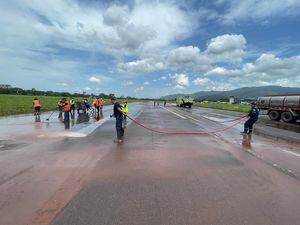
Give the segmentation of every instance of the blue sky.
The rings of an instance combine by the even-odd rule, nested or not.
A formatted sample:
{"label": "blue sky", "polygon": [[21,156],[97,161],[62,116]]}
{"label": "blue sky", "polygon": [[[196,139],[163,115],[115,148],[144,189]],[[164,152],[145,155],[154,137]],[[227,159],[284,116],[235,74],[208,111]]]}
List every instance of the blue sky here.
{"label": "blue sky", "polygon": [[53,0],[49,1],[35,0],[12,0],[0,2],[0,83],[7,84],[28,89],[32,89],[95,93],[114,93],[118,96],[156,97],[176,93],[188,93],[207,90],[228,90],[246,86],[278,85],[300,87],[300,0],[245,0],[241,1],[229,0],[193,1],[181,0],[151,1],[139,0],[115,1],[81,0]]}

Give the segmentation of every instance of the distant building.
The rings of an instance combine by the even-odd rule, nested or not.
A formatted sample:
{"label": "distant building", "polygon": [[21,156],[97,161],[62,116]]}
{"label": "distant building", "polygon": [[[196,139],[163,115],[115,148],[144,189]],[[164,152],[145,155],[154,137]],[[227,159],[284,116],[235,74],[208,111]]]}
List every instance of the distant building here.
{"label": "distant building", "polygon": [[234,96],[230,96],[229,99],[229,104],[234,104],[235,103],[235,99]]}

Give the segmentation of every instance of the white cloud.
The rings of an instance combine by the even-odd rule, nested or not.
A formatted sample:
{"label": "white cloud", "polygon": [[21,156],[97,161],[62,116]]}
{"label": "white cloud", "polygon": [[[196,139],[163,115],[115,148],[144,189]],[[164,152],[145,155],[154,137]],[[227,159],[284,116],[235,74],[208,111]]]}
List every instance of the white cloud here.
{"label": "white cloud", "polygon": [[158,62],[154,59],[152,58],[148,58],[150,59],[145,59],[141,60],[133,61],[125,63],[120,63],[118,64],[118,68],[123,71],[136,73],[145,72],[149,72],[160,71],[166,69],[166,67],[164,63],[162,62]]}
{"label": "white cloud", "polygon": [[151,84],[147,81],[143,82],[143,85],[149,85]]}
{"label": "white cloud", "polygon": [[288,0],[284,1],[280,0],[242,0],[244,1],[227,0],[229,7],[226,14],[221,16],[220,21],[223,23],[233,23],[242,21],[246,21],[250,20],[256,22],[265,22],[265,21],[277,19],[281,17],[286,18],[286,17],[299,15],[300,9],[300,0]]}
{"label": "white cloud", "polygon": [[194,80],[193,79],[193,84],[197,85],[202,86],[210,84],[211,80],[207,78],[198,78]]}
{"label": "white cloud", "polygon": [[187,64],[195,64],[199,62],[200,58],[200,50],[198,47],[190,46],[186,46],[184,47],[180,47],[173,50],[169,53],[168,58],[168,62],[172,67],[172,65],[177,66],[181,66]]}
{"label": "white cloud", "polygon": [[66,83],[56,83],[57,86],[68,86],[68,84]]}
{"label": "white cloud", "polygon": [[243,35],[234,35],[224,34],[226,35],[217,36],[216,38],[212,38],[209,43],[207,47],[206,53],[209,58],[214,62],[241,62],[245,54],[244,50],[246,46],[246,40]]}
{"label": "white cloud", "polygon": [[92,89],[89,87],[85,87],[84,90],[86,91],[90,91]]}
{"label": "white cloud", "polygon": [[178,89],[183,89],[189,86],[189,77],[185,74],[173,74],[175,75],[170,75],[170,78],[173,79],[174,79],[176,85],[175,88]]}
{"label": "white cloud", "polygon": [[161,79],[162,80],[166,80],[168,78],[166,76],[162,76]]}
{"label": "white cloud", "polygon": [[208,78],[202,78],[200,77],[193,80],[193,84],[197,85],[202,91],[225,91],[229,90],[234,89],[234,86],[231,84],[226,82],[218,81],[214,81]]}
{"label": "white cloud", "polygon": [[91,82],[99,84],[101,83],[101,79],[94,76],[91,76],[88,80]]}
{"label": "white cloud", "polygon": [[104,13],[103,16],[103,20],[104,24],[111,26],[122,25],[127,24],[130,18],[130,13],[128,7],[128,6],[111,5]]}
{"label": "white cloud", "polygon": [[[232,70],[221,67],[217,67],[209,71],[205,74],[210,76],[219,75],[226,76],[228,79],[223,80],[223,84],[233,87],[254,86],[275,85],[300,87],[300,80],[298,79],[300,75],[300,56],[296,56],[284,58],[279,58],[272,54],[262,54],[255,62],[251,63],[246,63],[239,69]],[[193,84],[202,84],[195,81],[194,81]],[[210,84],[211,86],[215,86],[216,82]]]}
{"label": "white cloud", "polygon": [[223,67],[218,67],[214,68],[205,73],[205,75],[239,75],[240,73],[240,71],[238,70],[229,70]]}
{"label": "white cloud", "polygon": [[131,86],[135,83],[132,81],[128,81],[123,85],[126,86]]}
{"label": "white cloud", "polygon": [[181,85],[176,85],[174,88],[174,89],[178,89],[182,90],[186,88],[185,87]]}
{"label": "white cloud", "polygon": [[144,90],[144,87],[142,85],[141,87],[136,88],[135,87],[134,92],[140,92]]}

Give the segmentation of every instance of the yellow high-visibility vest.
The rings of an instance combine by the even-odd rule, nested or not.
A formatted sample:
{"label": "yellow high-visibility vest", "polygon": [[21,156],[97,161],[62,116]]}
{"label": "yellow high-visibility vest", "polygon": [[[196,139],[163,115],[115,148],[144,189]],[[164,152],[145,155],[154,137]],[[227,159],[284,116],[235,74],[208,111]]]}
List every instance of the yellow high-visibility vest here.
{"label": "yellow high-visibility vest", "polygon": [[129,109],[128,110],[128,105],[124,105],[123,107],[123,111],[124,113],[128,113]]}

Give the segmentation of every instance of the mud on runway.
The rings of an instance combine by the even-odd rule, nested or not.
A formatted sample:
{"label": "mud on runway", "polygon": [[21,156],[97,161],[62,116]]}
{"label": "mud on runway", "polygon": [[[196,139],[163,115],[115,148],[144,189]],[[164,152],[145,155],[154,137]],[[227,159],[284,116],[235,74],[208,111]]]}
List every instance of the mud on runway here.
{"label": "mud on runway", "polygon": [[[239,134],[242,124],[223,133],[211,135],[163,135],[150,132],[132,123],[127,126],[124,143],[116,144],[112,142],[115,137],[114,120],[109,118],[102,123],[85,124],[92,127],[90,132],[86,132],[86,136],[60,135],[54,138],[46,132],[49,138],[41,138],[33,131],[34,139],[15,134],[15,140],[21,139],[25,144],[17,147],[11,146],[9,151],[0,151],[0,225],[33,224],[100,224],[157,225],[208,224],[212,225],[285,224],[297,224],[300,219],[299,211],[300,199],[300,181],[299,146],[254,135],[249,139],[245,139]],[[153,128],[168,130],[205,130],[218,129],[229,125],[234,116],[221,116],[208,109],[181,110],[171,106],[165,108],[142,103],[129,105],[131,112],[137,120]],[[85,125],[71,132],[81,133]],[[65,133],[65,131],[54,128],[53,132]]]}

